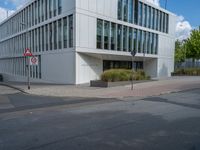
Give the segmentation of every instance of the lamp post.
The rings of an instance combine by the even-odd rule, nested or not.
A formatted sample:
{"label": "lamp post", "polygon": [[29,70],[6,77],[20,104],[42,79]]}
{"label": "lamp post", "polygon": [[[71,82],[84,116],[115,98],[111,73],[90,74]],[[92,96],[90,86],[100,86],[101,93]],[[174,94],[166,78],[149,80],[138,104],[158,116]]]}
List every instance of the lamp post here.
{"label": "lamp post", "polygon": [[134,68],[134,58],[137,53],[136,51],[131,51],[132,61],[132,71],[131,84],[131,90],[133,90],[133,82]]}
{"label": "lamp post", "polygon": [[[30,56],[26,56],[28,57],[28,67],[27,65],[28,69],[27,80],[28,90],[30,90]],[[21,22],[20,24],[25,27],[26,31],[25,32],[25,49],[27,49],[28,44],[27,40],[28,42],[27,37],[28,29],[28,25],[25,23]]]}

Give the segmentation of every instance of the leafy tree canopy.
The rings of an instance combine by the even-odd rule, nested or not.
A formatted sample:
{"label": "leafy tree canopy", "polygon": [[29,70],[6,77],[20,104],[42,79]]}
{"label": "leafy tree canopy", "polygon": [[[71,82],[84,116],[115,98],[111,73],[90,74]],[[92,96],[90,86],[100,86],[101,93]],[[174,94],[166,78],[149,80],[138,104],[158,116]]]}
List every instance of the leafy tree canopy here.
{"label": "leafy tree canopy", "polygon": [[186,48],[186,57],[190,59],[191,57],[194,61],[196,59],[200,59],[200,30],[193,30],[189,39],[187,40],[185,44]]}

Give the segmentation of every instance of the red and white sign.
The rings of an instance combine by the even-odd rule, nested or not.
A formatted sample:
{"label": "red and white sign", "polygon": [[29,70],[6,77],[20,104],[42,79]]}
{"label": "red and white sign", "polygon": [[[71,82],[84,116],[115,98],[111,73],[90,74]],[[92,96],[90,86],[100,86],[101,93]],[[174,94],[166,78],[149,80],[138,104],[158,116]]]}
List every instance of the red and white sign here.
{"label": "red and white sign", "polygon": [[26,50],[25,48],[24,56],[31,56],[29,57],[33,56],[29,48],[27,48]]}
{"label": "red and white sign", "polygon": [[30,65],[36,66],[35,65],[37,66],[39,62],[38,57],[34,56],[32,57],[30,57]]}

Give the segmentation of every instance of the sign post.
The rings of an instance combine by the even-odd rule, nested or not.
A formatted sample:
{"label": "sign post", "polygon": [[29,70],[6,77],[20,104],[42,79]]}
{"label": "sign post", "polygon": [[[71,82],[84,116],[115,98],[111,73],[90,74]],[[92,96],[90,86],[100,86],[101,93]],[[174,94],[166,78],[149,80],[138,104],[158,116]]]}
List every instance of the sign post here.
{"label": "sign post", "polygon": [[33,56],[29,48],[27,48],[26,50],[25,48],[24,56],[28,58],[28,71],[27,80],[28,84],[27,82],[28,86],[28,90],[30,90],[30,58]]}
{"label": "sign post", "polygon": [[133,60],[135,56],[137,53],[136,51],[131,51],[132,59],[132,73],[131,84],[132,82],[131,86],[131,90],[133,90],[133,82],[134,68],[134,60]]}

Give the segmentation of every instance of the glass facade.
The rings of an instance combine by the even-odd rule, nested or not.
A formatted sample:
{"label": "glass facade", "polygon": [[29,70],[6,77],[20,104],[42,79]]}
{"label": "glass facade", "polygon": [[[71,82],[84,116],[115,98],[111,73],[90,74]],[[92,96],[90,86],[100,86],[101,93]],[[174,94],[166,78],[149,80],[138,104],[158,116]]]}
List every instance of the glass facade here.
{"label": "glass facade", "polygon": [[109,49],[109,35],[110,31],[109,22],[108,21],[104,21],[104,49]]}
{"label": "glass facade", "polygon": [[[69,15],[71,16],[64,17],[49,23],[43,24],[34,28],[29,29],[27,33],[22,32],[21,34],[17,34],[8,39],[0,41],[0,56],[5,58],[9,62],[5,63],[14,68],[10,69],[2,67],[1,69],[3,68],[4,73],[10,73],[15,75],[19,75],[23,76],[26,75],[26,62],[27,60],[22,55],[24,52],[25,48],[29,47],[33,53],[41,59],[40,57],[44,52],[49,51],[63,50],[64,49],[73,47],[74,39],[73,41],[74,35],[73,37],[74,32],[73,23],[73,15]],[[34,78],[39,79],[42,77],[40,65],[42,64],[39,64],[39,66],[35,66],[31,67],[31,77]],[[19,68],[24,68],[20,71]],[[20,61],[18,63],[14,62],[16,61]],[[20,28],[22,29],[22,25]],[[14,71],[11,70],[13,69]]]}
{"label": "glass facade", "polygon": [[[61,14],[62,12],[62,0],[37,0],[35,1],[34,1],[29,5],[19,12],[13,16],[13,17],[2,24],[0,26],[0,40],[4,38],[8,37],[14,34],[24,31],[28,26],[29,28],[33,26],[38,25],[43,22],[53,17],[55,17]],[[22,23],[22,22],[26,24],[26,27],[19,24]]]}
{"label": "glass facade", "polygon": [[144,53],[156,55],[158,51],[158,36],[157,34],[146,31],[141,30],[130,27],[120,24],[118,24],[104,20],[100,19],[97,19],[97,42],[96,44],[98,49],[112,50],[129,52],[135,50],[139,53]]}
{"label": "glass facade", "polygon": [[134,24],[149,28],[155,30],[165,33],[168,33],[168,26],[169,18],[168,14],[150,6],[138,0],[118,0],[118,18],[119,20],[131,23],[133,23],[133,19],[134,20]]}
{"label": "glass facade", "polygon": [[103,29],[103,20],[98,19],[97,22],[97,47],[98,49],[102,49],[102,45],[103,41],[102,43]]}

